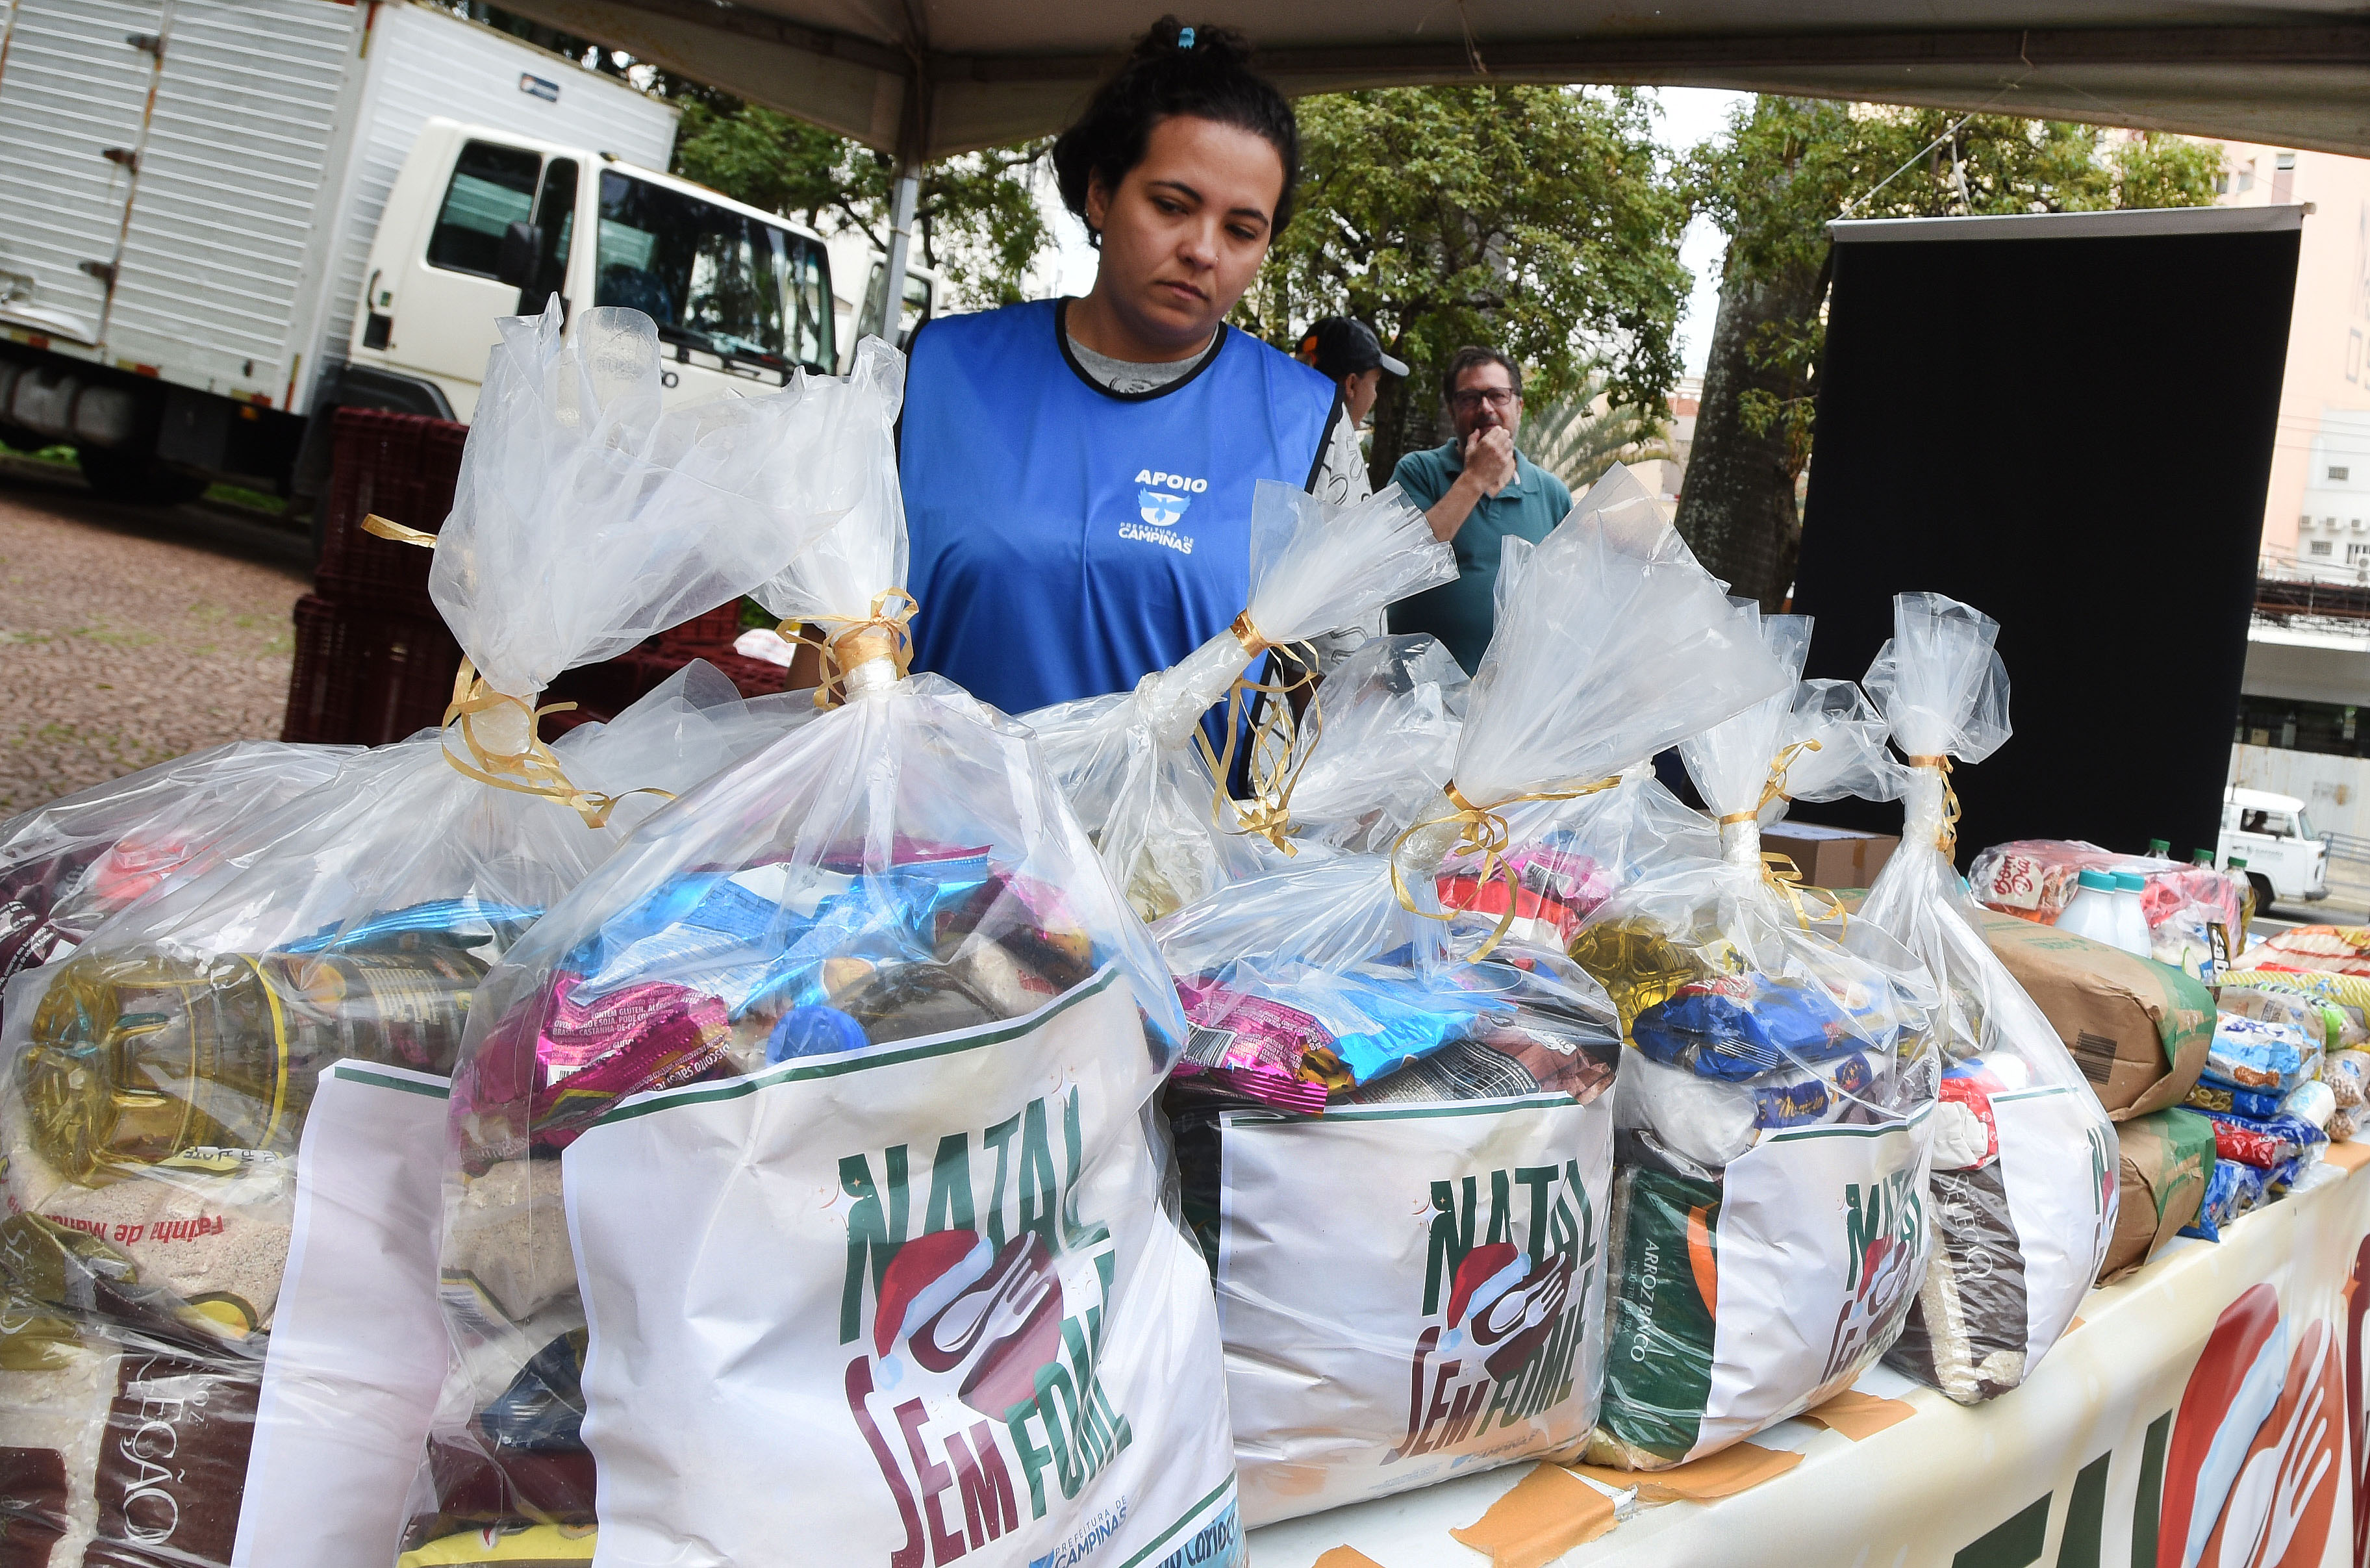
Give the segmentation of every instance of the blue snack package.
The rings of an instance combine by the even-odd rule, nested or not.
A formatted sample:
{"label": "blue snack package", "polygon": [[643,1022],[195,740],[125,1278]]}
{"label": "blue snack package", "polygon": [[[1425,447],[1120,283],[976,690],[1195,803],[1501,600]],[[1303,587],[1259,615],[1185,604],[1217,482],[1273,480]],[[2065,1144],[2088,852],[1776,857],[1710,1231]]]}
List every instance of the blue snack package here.
{"label": "blue snack package", "polygon": [[2205,1067],[2220,1081],[2237,1087],[2284,1095],[2302,1080],[2308,1055],[2317,1055],[2311,1042],[2295,1026],[2222,1013],[2217,1018]]}
{"label": "blue snack package", "polygon": [[2277,1091],[2249,1089],[2225,1081],[2209,1073],[2203,1075],[2185,1100],[2187,1106],[2205,1112],[2234,1113],[2244,1116],[2267,1117],[2279,1113],[2284,1098]]}
{"label": "blue snack package", "polygon": [[2240,1180],[2238,1172],[2243,1169],[2235,1162],[2217,1159],[2208,1175],[2205,1191],[2196,1220],[2180,1228],[2180,1235],[2217,1242],[2221,1239],[2220,1227],[2235,1217],[2234,1204]]}
{"label": "blue snack package", "polygon": [[2272,1170],[2293,1160],[2302,1152],[2326,1141],[2326,1134],[2300,1117],[2283,1113],[2267,1118],[2256,1118],[2209,1111],[2203,1113],[2215,1127],[2217,1162],[2235,1162],[2258,1169]]}
{"label": "blue snack package", "polygon": [[403,944],[408,937],[430,933],[442,940],[440,945],[473,948],[498,939],[505,947],[543,914],[541,909],[465,897],[432,900],[374,915],[343,928],[334,923],[305,938],[285,944],[282,951],[295,952],[325,952]]}
{"label": "blue snack package", "polygon": [[844,1011],[823,1005],[800,1005],[781,1015],[766,1043],[765,1060],[771,1066],[791,1058],[834,1054],[863,1048],[869,1040],[858,1020]]}
{"label": "blue snack package", "polygon": [[1653,1060],[1708,1078],[1740,1081],[1780,1069],[1870,1050],[1889,1058],[1900,1029],[1889,1009],[1871,997],[1862,1006],[1848,1006],[1827,987],[1751,974],[1691,982],[1634,1017],[1631,1032],[1636,1045]]}

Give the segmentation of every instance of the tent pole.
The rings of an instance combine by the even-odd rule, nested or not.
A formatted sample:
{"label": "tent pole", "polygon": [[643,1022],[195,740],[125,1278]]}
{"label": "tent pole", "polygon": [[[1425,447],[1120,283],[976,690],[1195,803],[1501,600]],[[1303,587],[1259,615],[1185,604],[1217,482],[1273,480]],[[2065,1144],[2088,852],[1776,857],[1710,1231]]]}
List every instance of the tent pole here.
{"label": "tent pole", "polygon": [[892,191],[892,225],[884,279],[882,338],[893,346],[897,346],[911,243],[911,236],[917,201],[920,158],[907,157],[902,149]]}

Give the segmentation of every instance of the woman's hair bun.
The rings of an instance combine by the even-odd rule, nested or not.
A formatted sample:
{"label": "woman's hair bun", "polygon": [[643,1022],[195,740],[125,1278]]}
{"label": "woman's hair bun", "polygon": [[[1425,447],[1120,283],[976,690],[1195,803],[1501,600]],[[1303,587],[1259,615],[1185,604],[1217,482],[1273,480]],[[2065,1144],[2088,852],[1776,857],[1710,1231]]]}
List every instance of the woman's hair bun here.
{"label": "woman's hair bun", "polygon": [[[1231,28],[1203,25],[1187,27],[1168,14],[1138,39],[1115,72],[1099,86],[1078,119],[1056,139],[1052,156],[1064,204],[1084,222],[1087,190],[1098,176],[1114,191],[1129,170],[1142,161],[1152,127],[1167,118],[1183,114],[1235,126],[1267,140],[1278,154],[1284,176],[1270,233],[1280,233],[1290,217],[1299,167],[1297,124],[1289,103],[1273,85],[1251,69],[1252,47],[1244,34]],[[1089,225],[1089,240],[1100,243]]]}

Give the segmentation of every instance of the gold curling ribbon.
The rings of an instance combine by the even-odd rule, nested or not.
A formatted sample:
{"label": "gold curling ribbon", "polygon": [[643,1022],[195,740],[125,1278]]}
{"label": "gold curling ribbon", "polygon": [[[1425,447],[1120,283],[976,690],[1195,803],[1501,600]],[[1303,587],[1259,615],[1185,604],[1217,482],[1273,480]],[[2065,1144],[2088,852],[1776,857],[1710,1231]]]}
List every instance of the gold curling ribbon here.
{"label": "gold curling ribbon", "polygon": [[1819,918],[1831,915],[1847,929],[1848,917],[1841,901],[1832,891],[1805,884],[1802,873],[1789,857],[1778,852],[1762,851],[1763,882],[1789,900],[1801,928],[1807,928],[1814,922],[1805,905],[1805,895],[1825,902],[1826,910]]}
{"label": "gold curling ribbon", "polygon": [[[455,771],[491,787],[550,799],[577,812],[590,828],[603,828],[618,803],[633,794],[649,793],[672,801],[673,793],[650,786],[613,796],[582,790],[567,778],[554,753],[535,733],[542,715],[575,709],[576,702],[563,702],[533,709],[520,699],[497,691],[476,674],[472,662],[465,656],[456,674],[454,694],[440,723],[449,731],[458,721],[460,738],[473,761],[465,761],[446,746],[443,758]],[[514,755],[491,752],[476,737],[474,721],[478,716],[506,707],[522,712],[528,739],[525,751]],[[372,513],[362,522],[364,532],[393,541],[434,549],[438,537]]]}
{"label": "gold curling ribbon", "polygon": [[1907,755],[1905,760],[1912,768],[1937,770],[1941,776],[1944,788],[1944,810],[1942,823],[1937,833],[1936,847],[1949,859],[1955,860],[1956,830],[1962,813],[1961,804],[1950,781],[1952,759],[1949,754]]}
{"label": "gold curling ribbon", "polygon": [[1526,801],[1572,800],[1611,789],[1621,782],[1617,774],[1570,790],[1517,794],[1488,807],[1477,806],[1464,796],[1453,780],[1443,787],[1455,811],[1418,821],[1395,840],[1388,854],[1392,883],[1401,907],[1409,913],[1445,923],[1455,918],[1455,911],[1433,914],[1418,906],[1407,887],[1398,859],[1398,851],[1415,834],[1433,825],[1451,823],[1460,827],[1460,836],[1449,857],[1475,854],[1482,858],[1478,881],[1487,882],[1494,876],[1502,879],[1507,892],[1506,905],[1490,937],[1472,954],[1468,962],[1478,963],[1493,951],[1511,927],[1518,904],[1519,881],[1503,853],[1511,843],[1511,830],[1503,813],[1505,807]]}
{"label": "gold curling ribbon", "polygon": [[875,594],[866,617],[823,617],[809,624],[846,628],[830,637],[810,637],[798,622],[783,621],[777,632],[790,643],[816,648],[823,660],[822,678],[814,690],[813,702],[820,709],[845,704],[845,676],[861,664],[881,658],[891,661],[900,680],[909,673],[914,651],[910,623],[918,609],[918,601],[903,588],[890,588]]}
{"label": "gold curling ribbon", "polygon": [[[456,674],[453,698],[441,721],[448,731],[457,723],[459,737],[472,760],[466,762],[447,745],[443,752],[447,764],[464,775],[491,787],[550,799],[578,813],[589,828],[602,828],[618,803],[633,794],[649,793],[672,801],[673,793],[650,786],[612,796],[581,789],[569,779],[553,752],[535,733],[541,716],[573,709],[578,704],[564,702],[535,708],[489,686],[465,655]],[[505,707],[524,715],[527,742],[524,751],[514,754],[492,753],[477,738],[474,722],[478,717]]]}
{"label": "gold curling ribbon", "polygon": [[367,514],[362,525],[366,533],[396,542],[414,545],[432,549],[436,547],[437,536],[409,527],[378,514]]}
{"label": "gold curling ribbon", "polygon": [[1775,801],[1790,801],[1791,797],[1786,792],[1787,775],[1792,764],[1805,751],[1820,751],[1824,745],[1817,738],[1806,738],[1785,747],[1773,758],[1763,792],[1753,813],[1746,814],[1757,817],[1759,811]]}
{"label": "gold curling ribbon", "polygon": [[[1296,858],[1296,847],[1291,841],[1290,797],[1321,735],[1322,717],[1317,652],[1313,643],[1271,644],[1260,636],[1244,613],[1230,628],[1251,659],[1276,649],[1303,673],[1272,682],[1253,681],[1246,672],[1228,687],[1224,752],[1213,752],[1205,732],[1197,724],[1193,738],[1214,778],[1212,824],[1222,824],[1229,799],[1227,788],[1240,733],[1238,720],[1246,700],[1258,694],[1269,698],[1268,705],[1248,736],[1248,754],[1252,796],[1249,801],[1233,802],[1240,826],[1233,830],[1237,835],[1262,836],[1289,858]],[[1306,716],[1295,716],[1289,698],[1304,690],[1307,695]],[[1305,724],[1307,745],[1298,744]]]}

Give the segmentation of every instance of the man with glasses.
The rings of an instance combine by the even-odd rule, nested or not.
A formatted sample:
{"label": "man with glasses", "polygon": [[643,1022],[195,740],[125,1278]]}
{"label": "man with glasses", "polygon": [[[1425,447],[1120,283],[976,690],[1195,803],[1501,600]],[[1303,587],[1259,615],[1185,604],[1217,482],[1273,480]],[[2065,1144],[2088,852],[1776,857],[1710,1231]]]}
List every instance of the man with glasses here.
{"label": "man with glasses", "polygon": [[1476,671],[1491,632],[1494,587],[1504,537],[1514,535],[1536,543],[1563,518],[1572,504],[1566,486],[1523,455],[1513,444],[1521,409],[1521,371],[1509,357],[1493,349],[1467,346],[1455,352],[1444,375],[1444,389],[1456,436],[1437,448],[1410,452],[1399,460],[1392,477],[1410,503],[1424,509],[1437,537],[1453,545],[1460,579],[1398,603],[1388,613],[1394,633],[1426,632],[1435,636],[1469,674]]}

